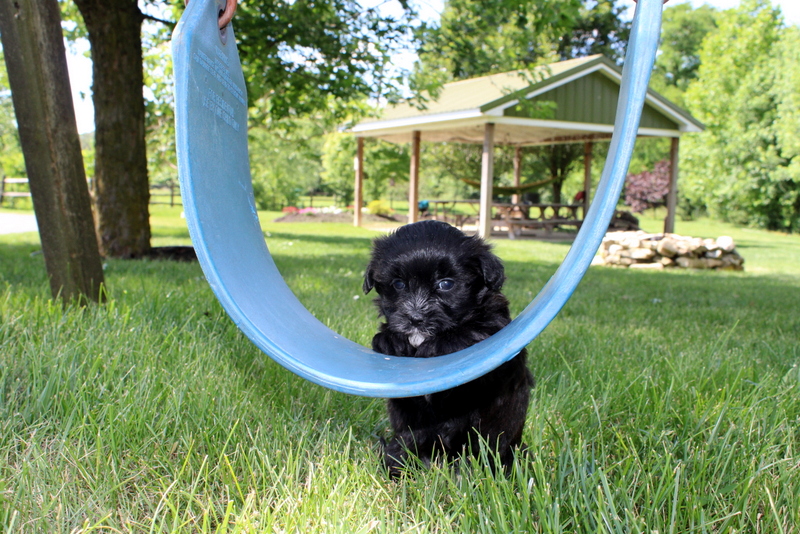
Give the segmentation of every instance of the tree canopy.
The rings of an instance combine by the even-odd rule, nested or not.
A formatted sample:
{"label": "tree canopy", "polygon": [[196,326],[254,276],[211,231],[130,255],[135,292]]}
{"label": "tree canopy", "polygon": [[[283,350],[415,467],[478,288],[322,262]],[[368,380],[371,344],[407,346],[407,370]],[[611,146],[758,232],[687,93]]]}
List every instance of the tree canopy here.
{"label": "tree canopy", "polygon": [[401,45],[409,30],[410,7],[404,0],[400,0],[406,17],[396,18],[382,14],[377,8],[365,8],[356,0],[299,0],[294,2],[269,0],[261,2],[242,2],[235,16],[234,25],[251,105],[273,120],[322,112],[331,113],[341,120],[354,110],[349,104],[368,98],[380,98],[395,94],[397,89],[394,79],[387,69],[392,51]]}
{"label": "tree canopy", "polygon": [[[166,19],[178,17],[183,9],[184,0],[62,0],[62,13],[74,22],[67,32],[69,38],[88,37],[92,48],[96,155],[94,193],[100,242],[105,255],[131,257],[143,255],[149,249],[148,170],[158,182],[170,181],[175,172],[172,139],[171,91],[167,82],[171,68],[165,43],[174,24]],[[390,96],[397,91],[386,68],[392,48],[407,38],[410,7],[402,0],[403,17],[383,16],[376,8],[364,9],[355,0],[242,1],[234,23],[255,125],[266,119],[273,121],[323,114],[328,121],[364,111],[364,99]],[[148,19],[158,25],[148,25],[142,37],[142,23]],[[148,53],[143,57],[143,44]],[[142,86],[147,97],[142,99]]]}
{"label": "tree canopy", "polygon": [[718,26],[703,42],[699,55],[701,62],[695,80],[689,84],[685,97],[690,111],[706,125],[706,132],[687,139],[683,168],[683,204],[687,210],[706,210],[713,215],[736,223],[754,225],[770,229],[792,231],[800,231],[800,179],[797,134],[800,129],[800,54],[798,28],[784,26],[780,11],[767,0],[745,0],[739,8],[721,12],[717,19]]}
{"label": "tree canopy", "polygon": [[524,70],[541,64],[599,53],[618,60],[623,57],[629,31],[628,24],[620,19],[622,8],[613,0],[503,0],[498,2],[482,0],[448,0],[438,25],[423,25],[417,33],[419,41],[419,62],[412,81],[416,89],[430,89],[438,83],[515,70]]}
{"label": "tree canopy", "polygon": [[678,105],[684,107],[683,95],[691,81],[697,78],[698,69],[701,63],[699,54],[702,43],[706,36],[716,28],[716,10],[705,4],[695,9],[687,3],[672,6],[668,5],[664,8],[660,44],[651,81],[653,88]]}

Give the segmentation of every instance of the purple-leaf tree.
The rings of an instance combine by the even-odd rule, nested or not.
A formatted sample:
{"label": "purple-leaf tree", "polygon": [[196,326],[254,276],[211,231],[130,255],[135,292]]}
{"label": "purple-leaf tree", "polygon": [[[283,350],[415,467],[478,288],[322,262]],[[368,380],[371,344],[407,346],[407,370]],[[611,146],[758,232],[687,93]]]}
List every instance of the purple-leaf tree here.
{"label": "purple-leaf tree", "polygon": [[653,171],[647,171],[637,174],[630,174],[626,177],[625,204],[631,207],[632,212],[641,213],[646,209],[664,205],[668,194],[671,169],[670,164],[666,159],[655,163]]}

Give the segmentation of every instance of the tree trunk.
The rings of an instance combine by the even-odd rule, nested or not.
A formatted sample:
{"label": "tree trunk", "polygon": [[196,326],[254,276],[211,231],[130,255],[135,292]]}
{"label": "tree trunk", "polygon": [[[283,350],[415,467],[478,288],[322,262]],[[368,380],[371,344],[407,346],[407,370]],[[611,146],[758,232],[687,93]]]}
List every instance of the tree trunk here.
{"label": "tree trunk", "polygon": [[545,148],[545,150],[549,158],[549,164],[551,177],[553,180],[551,184],[552,194],[552,203],[557,204],[561,204],[561,193],[564,180],[564,176],[561,172],[561,147],[557,145]]}
{"label": "tree trunk", "polygon": [[561,196],[563,183],[563,179],[557,179],[552,182],[552,186],[553,204],[561,204]]}
{"label": "tree trunk", "polygon": [[106,256],[126,258],[140,257],[150,249],[149,198],[145,136],[145,112],[143,96],[143,69],[141,35],[143,16],[135,0],[75,0],[88,29],[93,65],[93,100],[95,112],[95,192],[96,221],[101,251]]}
{"label": "tree trunk", "polygon": [[87,300],[96,301],[102,298],[101,290],[104,279],[94,226],[89,195],[72,100],[58,4],[56,0],[0,0],[0,32],[23,153],[36,215],[45,263],[53,296],[82,303]]}
{"label": "tree trunk", "polygon": [[562,187],[564,182],[568,176],[571,168],[578,158],[583,155],[583,146],[576,144],[562,144],[543,147],[542,153],[550,169],[551,176],[554,180],[552,183],[553,203],[558,204],[562,203]]}

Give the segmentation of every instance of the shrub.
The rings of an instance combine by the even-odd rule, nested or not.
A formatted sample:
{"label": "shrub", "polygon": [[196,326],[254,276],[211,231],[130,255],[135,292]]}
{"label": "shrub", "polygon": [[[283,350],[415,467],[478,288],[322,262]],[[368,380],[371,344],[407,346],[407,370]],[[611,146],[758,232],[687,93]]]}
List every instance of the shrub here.
{"label": "shrub", "polygon": [[368,213],[375,215],[382,216],[387,216],[391,214],[393,210],[391,208],[388,202],[384,200],[379,199],[368,202],[367,209]]}
{"label": "shrub", "polygon": [[655,163],[653,171],[647,171],[637,174],[629,174],[626,179],[625,204],[631,207],[632,212],[640,213],[648,208],[652,208],[664,204],[669,188],[671,166],[668,161],[664,160]]}

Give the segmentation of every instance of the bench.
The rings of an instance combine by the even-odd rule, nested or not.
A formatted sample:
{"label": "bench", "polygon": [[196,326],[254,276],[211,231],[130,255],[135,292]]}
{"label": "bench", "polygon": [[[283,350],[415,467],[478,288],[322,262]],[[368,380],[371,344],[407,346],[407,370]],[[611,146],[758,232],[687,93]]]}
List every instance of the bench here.
{"label": "bench", "polygon": [[558,227],[571,226],[579,229],[583,221],[578,214],[578,210],[583,208],[583,204],[495,204],[500,216],[497,222],[501,222],[506,228],[510,239],[514,239],[523,235],[523,230],[528,229],[534,230],[543,229],[547,234],[551,234]]}

